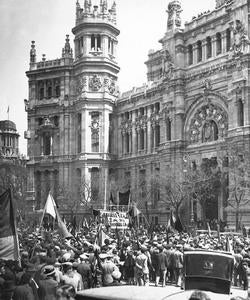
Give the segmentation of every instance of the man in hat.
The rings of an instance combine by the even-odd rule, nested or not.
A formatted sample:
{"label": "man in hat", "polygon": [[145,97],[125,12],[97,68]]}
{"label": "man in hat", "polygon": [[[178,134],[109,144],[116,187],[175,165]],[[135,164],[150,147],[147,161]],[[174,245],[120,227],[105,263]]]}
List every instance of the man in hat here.
{"label": "man in hat", "polygon": [[76,275],[76,273],[73,269],[73,263],[69,262],[65,262],[64,264],[63,262],[64,273],[62,277],[62,282],[65,284],[69,284],[73,286],[74,286],[75,290],[78,291],[82,290],[83,288],[83,286],[81,276],[78,272]]}
{"label": "man in hat", "polygon": [[166,284],[166,280],[167,262],[167,258],[164,252],[163,251],[164,248],[163,245],[158,245],[158,248],[159,252],[156,256],[156,270],[155,268],[156,277],[155,286],[158,286],[160,278],[161,276],[163,280],[162,285],[164,288]]}
{"label": "man in hat", "polygon": [[56,289],[58,285],[58,284],[55,278],[55,269],[53,265],[48,265],[43,268],[42,273],[44,279],[41,279],[38,284],[39,286],[38,292],[39,298],[39,300],[55,300],[56,298]]}
{"label": "man in hat", "polygon": [[175,282],[177,286],[180,286],[181,284],[182,273],[183,265],[183,257],[182,246],[181,244],[177,244],[176,247],[176,249],[174,253],[174,266]]}
{"label": "man in hat", "polygon": [[93,283],[91,267],[89,263],[88,262],[88,256],[85,254],[81,254],[80,257],[80,262],[77,267],[77,269],[78,273],[82,276],[83,288],[83,289],[87,289],[91,288]]}
{"label": "man in hat", "polygon": [[143,246],[139,249],[137,257],[135,259],[135,270],[137,282],[139,286],[146,285],[144,286],[149,286],[149,275],[148,260],[148,256],[146,255],[145,254],[147,250],[148,249],[144,246]]}

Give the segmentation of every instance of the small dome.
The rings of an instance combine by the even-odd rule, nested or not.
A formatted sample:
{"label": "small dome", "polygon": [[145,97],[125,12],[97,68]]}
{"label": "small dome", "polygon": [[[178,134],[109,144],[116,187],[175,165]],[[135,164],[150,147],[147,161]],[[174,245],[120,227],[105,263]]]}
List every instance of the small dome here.
{"label": "small dome", "polygon": [[16,124],[14,122],[7,120],[2,120],[4,121],[0,121],[0,130],[5,131],[5,130],[9,130],[16,131]]}

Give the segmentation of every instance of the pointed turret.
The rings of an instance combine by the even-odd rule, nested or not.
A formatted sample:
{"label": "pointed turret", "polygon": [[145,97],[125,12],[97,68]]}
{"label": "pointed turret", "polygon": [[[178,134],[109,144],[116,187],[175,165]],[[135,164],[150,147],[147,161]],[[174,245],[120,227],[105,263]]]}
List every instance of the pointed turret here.
{"label": "pointed turret", "polygon": [[87,13],[89,12],[89,4],[88,0],[85,0],[84,3],[84,12]]}
{"label": "pointed turret", "polygon": [[30,63],[36,63],[36,52],[35,45],[35,41],[32,41],[31,43],[30,58]]}
{"label": "pointed turret", "polygon": [[111,9],[112,18],[114,23],[116,24],[117,18],[117,17],[116,2],[114,1],[112,6]]}
{"label": "pointed turret", "polygon": [[71,59],[72,55],[72,49],[70,45],[69,39],[69,35],[66,35],[66,40],[64,48],[62,50],[62,56],[63,58],[70,57]]}
{"label": "pointed turret", "polygon": [[171,30],[175,30],[176,28],[180,28],[181,26],[181,20],[180,13],[182,12],[181,5],[180,1],[176,0],[169,2],[167,13],[168,13],[167,31]]}

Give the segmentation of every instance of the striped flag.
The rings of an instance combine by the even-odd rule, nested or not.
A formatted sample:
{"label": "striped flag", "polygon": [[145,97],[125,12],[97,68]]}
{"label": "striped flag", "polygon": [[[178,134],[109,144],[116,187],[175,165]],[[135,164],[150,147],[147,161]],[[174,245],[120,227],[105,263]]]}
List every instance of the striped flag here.
{"label": "striped flag", "polygon": [[20,260],[19,248],[18,239],[15,221],[14,209],[13,205],[11,189],[7,189],[0,197],[0,258],[4,260]]}

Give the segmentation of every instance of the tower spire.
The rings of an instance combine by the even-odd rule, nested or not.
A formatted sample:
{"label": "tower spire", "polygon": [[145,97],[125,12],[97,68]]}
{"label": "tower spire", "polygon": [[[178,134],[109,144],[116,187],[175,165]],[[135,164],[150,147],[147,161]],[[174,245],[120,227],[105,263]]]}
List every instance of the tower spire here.
{"label": "tower spire", "polygon": [[112,7],[111,8],[111,12],[113,19],[113,20],[116,25],[117,18],[116,3],[114,0]]}

